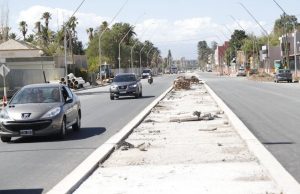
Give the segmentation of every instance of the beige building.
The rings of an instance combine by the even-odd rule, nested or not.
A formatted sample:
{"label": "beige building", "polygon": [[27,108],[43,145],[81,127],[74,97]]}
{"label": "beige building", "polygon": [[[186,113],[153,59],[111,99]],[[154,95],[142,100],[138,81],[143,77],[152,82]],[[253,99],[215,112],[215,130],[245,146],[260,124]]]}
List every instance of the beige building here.
{"label": "beige building", "polygon": [[19,58],[36,57],[40,57],[42,53],[42,50],[29,43],[23,41],[19,41],[11,39],[7,41],[0,44],[0,58]]}

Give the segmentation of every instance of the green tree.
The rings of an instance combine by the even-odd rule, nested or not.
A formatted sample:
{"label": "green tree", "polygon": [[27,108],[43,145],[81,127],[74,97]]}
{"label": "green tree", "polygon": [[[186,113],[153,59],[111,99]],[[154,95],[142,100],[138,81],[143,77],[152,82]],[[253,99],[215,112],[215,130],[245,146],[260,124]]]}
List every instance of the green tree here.
{"label": "green tree", "polygon": [[52,15],[48,12],[44,12],[41,18],[42,19],[46,20],[45,21],[45,27],[48,32],[49,26],[49,20],[52,19],[51,16]]}
{"label": "green tree", "polygon": [[199,41],[198,44],[198,58],[199,64],[201,68],[205,68],[205,66],[208,62],[208,57],[211,52],[211,50],[208,46],[206,41],[204,39],[203,41]]}
{"label": "green tree", "polygon": [[89,39],[90,42],[93,38],[94,37],[93,32],[94,29],[90,27],[90,29],[89,27],[86,31],[88,35]]}
{"label": "green tree", "polygon": [[15,40],[16,38],[16,34],[14,33],[10,33],[9,35],[9,39],[11,39]]}
{"label": "green tree", "polygon": [[280,36],[287,33],[293,32],[294,26],[295,24],[298,31],[300,26],[295,15],[289,15],[283,14],[285,15],[281,15],[280,18],[275,21],[273,29],[274,34],[279,37]]}
{"label": "green tree", "polygon": [[25,21],[21,21],[19,24],[19,29],[21,32],[23,36],[23,40],[27,39],[26,38],[26,34],[28,30],[27,26],[28,27],[27,23]]}

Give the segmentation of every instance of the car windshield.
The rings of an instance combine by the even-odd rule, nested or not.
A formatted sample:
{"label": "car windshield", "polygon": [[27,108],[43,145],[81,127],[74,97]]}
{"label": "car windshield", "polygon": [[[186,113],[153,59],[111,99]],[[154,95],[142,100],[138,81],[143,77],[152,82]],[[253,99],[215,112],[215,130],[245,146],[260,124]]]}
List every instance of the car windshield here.
{"label": "car windshield", "polygon": [[24,88],[19,91],[13,98],[11,101],[11,104],[18,104],[37,103],[49,103],[60,102],[61,100],[59,89],[59,87],[33,87],[31,88]]}
{"label": "car windshield", "polygon": [[113,81],[116,82],[129,82],[136,81],[136,79],[135,75],[118,75],[120,76],[116,76]]}
{"label": "car windshield", "polygon": [[150,73],[152,71],[150,70],[143,70],[143,73]]}

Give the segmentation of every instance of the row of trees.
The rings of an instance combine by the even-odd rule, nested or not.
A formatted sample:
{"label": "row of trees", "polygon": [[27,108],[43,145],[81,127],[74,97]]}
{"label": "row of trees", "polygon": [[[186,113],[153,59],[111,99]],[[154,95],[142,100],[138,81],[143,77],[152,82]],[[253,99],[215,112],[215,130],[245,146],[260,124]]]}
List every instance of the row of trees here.
{"label": "row of trees", "polygon": [[[150,41],[141,42],[136,36],[136,34],[134,31],[134,27],[128,23],[116,23],[110,27],[109,27],[107,22],[103,22],[102,25],[95,30],[92,28],[87,29],[87,33],[89,38],[88,48],[87,46],[86,54],[88,58],[89,67],[89,71],[97,72],[99,65],[99,38],[101,34],[101,61],[110,64],[114,65],[114,69],[118,67],[119,46],[120,43],[121,54],[121,68],[129,68],[131,65],[131,49],[133,52],[133,67],[140,67],[140,55],[141,57],[142,67],[151,67],[151,65],[156,63],[160,57],[160,52],[158,48]],[[125,36],[125,39],[121,45],[120,42]],[[150,63],[153,61],[154,63]]]}
{"label": "row of trees", "polygon": [[[106,21],[101,24],[98,28],[89,28],[86,30],[89,41],[86,49],[84,49],[81,41],[79,41],[76,29],[78,25],[78,19],[74,16],[69,19],[60,30],[55,31],[49,28],[52,17],[50,12],[45,12],[35,24],[34,29],[30,30],[28,29],[28,25],[26,21],[19,21],[19,29],[22,35],[22,39],[27,42],[29,42],[42,49],[45,56],[60,56],[64,55],[64,30],[66,30],[67,47],[68,55],[74,55],[86,54],[88,59],[88,70],[92,72],[97,72],[99,68],[99,37],[101,33],[101,44],[102,56],[101,61],[113,64],[115,68],[118,67],[118,57],[119,45],[122,38],[126,37],[121,45],[121,67],[126,68],[130,67],[131,61],[131,51],[134,45],[133,54],[133,63],[134,67],[140,67],[140,52],[141,54],[142,67],[151,66],[151,62],[153,61],[157,63],[161,61],[159,49],[150,41],[141,42],[136,36],[133,26],[128,23],[116,23],[110,27]],[[19,39],[15,33],[7,33],[9,39]],[[34,32],[29,34],[30,31]]]}
{"label": "row of trees", "polygon": [[[28,25],[26,21],[19,21],[19,29],[22,34],[24,41],[29,42],[36,46],[37,46],[43,50],[45,56],[56,56],[63,55],[64,51],[64,30],[66,29],[67,48],[70,55],[77,54],[84,54],[84,50],[83,47],[82,42],[78,40],[76,28],[78,24],[78,19],[74,16],[71,17],[60,30],[56,31],[51,30],[49,27],[50,20],[52,19],[51,15],[48,11],[42,14],[41,19],[36,22],[32,33],[28,35]],[[15,33],[10,33],[9,36],[10,39],[16,39],[17,37]]]}
{"label": "row of trees", "polygon": [[[259,50],[263,45],[267,45],[268,39],[266,35],[258,37],[253,34],[248,34],[243,30],[238,30],[236,29],[231,36],[229,43],[229,48],[223,53],[225,60],[226,64],[230,64],[236,57],[238,49],[245,52],[247,60],[251,57],[258,63]],[[279,37],[287,34],[293,32],[295,24],[296,29],[300,30],[300,25],[297,20],[297,17],[293,15],[283,15],[274,22],[274,26],[272,31],[269,35],[270,46],[279,46]],[[202,66],[208,63],[208,58],[210,54],[214,54],[214,50],[216,49],[216,42],[212,42],[210,47],[207,46],[207,42],[204,40],[198,42],[198,61]]]}

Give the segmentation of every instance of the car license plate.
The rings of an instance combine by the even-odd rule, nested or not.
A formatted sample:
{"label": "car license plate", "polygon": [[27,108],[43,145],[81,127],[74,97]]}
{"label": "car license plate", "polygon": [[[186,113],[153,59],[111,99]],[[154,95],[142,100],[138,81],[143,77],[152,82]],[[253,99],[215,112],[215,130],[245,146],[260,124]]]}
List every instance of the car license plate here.
{"label": "car license plate", "polygon": [[20,135],[27,136],[32,136],[33,134],[33,133],[32,129],[28,129],[24,130],[20,130]]}
{"label": "car license plate", "polygon": [[123,94],[127,93],[125,92],[127,91],[121,91],[118,93]]}

